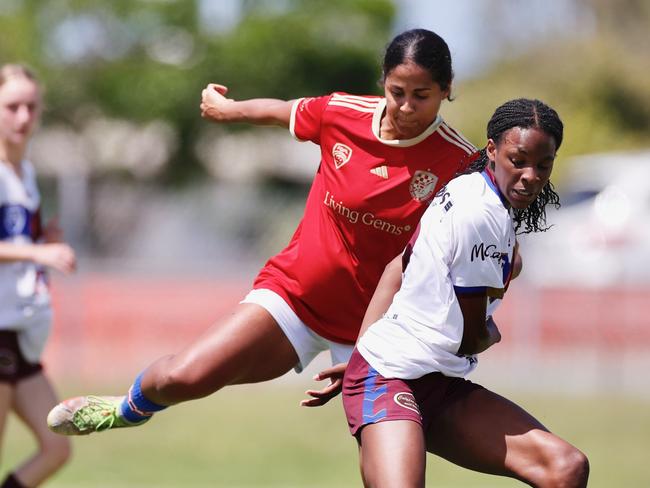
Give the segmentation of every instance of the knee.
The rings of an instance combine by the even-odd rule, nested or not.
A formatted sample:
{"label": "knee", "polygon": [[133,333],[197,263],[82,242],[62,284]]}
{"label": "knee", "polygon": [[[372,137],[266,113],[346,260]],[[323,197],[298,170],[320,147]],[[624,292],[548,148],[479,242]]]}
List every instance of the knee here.
{"label": "knee", "polygon": [[586,487],[589,474],[589,461],[585,454],[576,448],[568,444],[557,450],[549,470],[549,486],[567,487]]}
{"label": "knee", "polygon": [[46,461],[50,469],[53,471],[65,465],[69,460],[72,454],[72,447],[69,438],[52,434],[45,439],[42,439],[39,445],[41,455]]}

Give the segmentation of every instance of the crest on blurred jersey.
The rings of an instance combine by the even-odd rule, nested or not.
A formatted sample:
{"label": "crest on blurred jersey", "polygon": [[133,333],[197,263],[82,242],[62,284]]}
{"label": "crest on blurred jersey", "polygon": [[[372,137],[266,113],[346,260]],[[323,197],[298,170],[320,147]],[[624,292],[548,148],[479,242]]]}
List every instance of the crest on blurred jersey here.
{"label": "crest on blurred jersey", "polygon": [[26,210],[22,207],[18,205],[11,205],[4,207],[3,224],[6,233],[10,236],[21,234],[23,231],[27,222]]}

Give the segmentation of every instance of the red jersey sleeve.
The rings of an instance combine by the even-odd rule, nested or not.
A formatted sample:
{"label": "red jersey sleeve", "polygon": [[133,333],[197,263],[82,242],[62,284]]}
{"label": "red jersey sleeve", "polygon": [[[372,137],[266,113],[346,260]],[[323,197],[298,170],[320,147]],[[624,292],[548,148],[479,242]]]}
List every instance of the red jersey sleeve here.
{"label": "red jersey sleeve", "polygon": [[290,130],[293,137],[301,141],[311,141],[320,145],[321,127],[322,117],[330,99],[331,95],[319,97],[308,97],[299,99],[293,104],[290,122]]}

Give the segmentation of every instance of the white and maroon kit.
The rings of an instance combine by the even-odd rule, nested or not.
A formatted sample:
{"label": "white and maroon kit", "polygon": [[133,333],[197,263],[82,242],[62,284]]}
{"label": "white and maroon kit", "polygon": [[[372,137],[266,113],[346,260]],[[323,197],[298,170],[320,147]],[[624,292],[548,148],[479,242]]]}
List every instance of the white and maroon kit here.
{"label": "white and maroon kit", "polygon": [[[452,377],[463,377],[477,366],[477,357],[457,354],[463,335],[463,317],[456,295],[486,290],[488,297],[502,297],[510,279],[515,241],[515,234],[512,218],[489,172],[485,171],[462,176],[450,182],[425,212],[418,231],[405,252],[405,266],[401,287],[384,317],[371,326],[359,340],[357,348],[365,360],[384,378],[416,379],[435,371]],[[496,308],[493,302],[489,308],[490,313]]]}

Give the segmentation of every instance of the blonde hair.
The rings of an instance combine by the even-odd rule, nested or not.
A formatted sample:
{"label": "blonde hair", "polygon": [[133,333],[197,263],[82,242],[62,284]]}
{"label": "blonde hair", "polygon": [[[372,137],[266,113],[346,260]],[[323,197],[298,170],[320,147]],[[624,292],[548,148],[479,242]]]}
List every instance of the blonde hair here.
{"label": "blonde hair", "polygon": [[0,87],[9,79],[15,77],[20,77],[25,78],[32,81],[37,84],[39,83],[34,73],[31,69],[24,65],[16,63],[8,63],[0,66]]}

